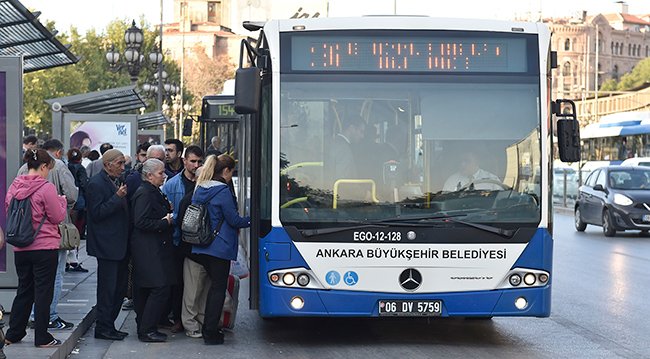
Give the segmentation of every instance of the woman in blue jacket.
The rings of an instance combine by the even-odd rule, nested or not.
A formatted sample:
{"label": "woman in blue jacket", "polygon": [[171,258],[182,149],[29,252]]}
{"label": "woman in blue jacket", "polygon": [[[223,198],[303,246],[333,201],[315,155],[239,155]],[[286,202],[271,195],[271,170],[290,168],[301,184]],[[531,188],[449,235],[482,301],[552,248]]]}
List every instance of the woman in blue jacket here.
{"label": "woman in blue jacket", "polygon": [[208,293],[205,311],[205,317],[202,332],[205,344],[211,345],[224,344],[224,335],[219,325],[225,298],[231,259],[236,261],[238,248],[238,229],[250,227],[250,217],[242,217],[237,213],[236,198],[228,185],[232,178],[235,167],[235,162],[233,158],[225,154],[218,157],[212,155],[208,157],[196,182],[196,187],[191,203],[198,204],[208,203],[208,211],[213,231],[220,225],[218,233],[213,242],[207,247],[193,246],[191,259],[202,265],[206,270],[211,282],[211,286]]}

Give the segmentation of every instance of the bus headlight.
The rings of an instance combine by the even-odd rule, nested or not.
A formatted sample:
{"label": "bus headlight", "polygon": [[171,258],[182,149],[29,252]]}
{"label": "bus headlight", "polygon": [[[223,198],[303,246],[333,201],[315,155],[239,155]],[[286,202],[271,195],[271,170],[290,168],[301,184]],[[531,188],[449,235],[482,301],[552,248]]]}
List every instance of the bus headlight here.
{"label": "bus headlight", "polygon": [[514,304],[517,309],[522,310],[526,309],[528,305],[528,304],[527,300],[523,297],[519,297],[515,300]]}
{"label": "bus headlight", "polygon": [[629,206],[633,204],[633,201],[628,197],[624,195],[617,193],[613,195],[615,196],[614,197],[613,200],[615,204],[621,205],[624,206]]}
{"label": "bus headlight", "polygon": [[523,279],[525,284],[530,286],[531,285],[535,284],[536,278],[535,274],[531,273],[527,273],[524,277]]}
{"label": "bus headlight", "polygon": [[513,286],[515,287],[520,285],[522,280],[521,276],[518,274],[514,274],[509,277],[509,283]]}
{"label": "bus headlight", "polygon": [[543,273],[539,275],[538,278],[541,283],[545,283],[547,282],[549,277],[548,276],[547,274]]}
{"label": "bus headlight", "polygon": [[285,273],[282,279],[283,279],[284,284],[290,286],[294,284],[296,279],[294,274],[289,272],[287,273]]}
{"label": "bus headlight", "polygon": [[302,309],[304,306],[304,301],[300,296],[296,296],[291,299],[290,304],[293,309],[298,310]]}
{"label": "bus headlight", "polygon": [[300,286],[304,286],[303,287],[308,285],[310,281],[310,279],[308,275],[303,273],[304,274],[300,274],[297,278],[297,281]]}

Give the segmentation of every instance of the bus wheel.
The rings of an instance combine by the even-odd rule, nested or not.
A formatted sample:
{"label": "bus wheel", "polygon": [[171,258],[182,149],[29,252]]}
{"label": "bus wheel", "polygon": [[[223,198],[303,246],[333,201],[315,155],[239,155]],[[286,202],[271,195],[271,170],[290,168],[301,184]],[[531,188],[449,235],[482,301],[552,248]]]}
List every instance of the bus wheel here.
{"label": "bus wheel", "polygon": [[602,222],[603,232],[606,237],[614,237],[616,233],[616,230],[614,229],[612,220],[610,212],[607,209],[603,211],[603,215]]}
{"label": "bus wheel", "polygon": [[578,232],[582,232],[586,230],[587,224],[582,221],[581,218],[581,212],[579,207],[576,207],[574,214],[574,217],[575,227]]}

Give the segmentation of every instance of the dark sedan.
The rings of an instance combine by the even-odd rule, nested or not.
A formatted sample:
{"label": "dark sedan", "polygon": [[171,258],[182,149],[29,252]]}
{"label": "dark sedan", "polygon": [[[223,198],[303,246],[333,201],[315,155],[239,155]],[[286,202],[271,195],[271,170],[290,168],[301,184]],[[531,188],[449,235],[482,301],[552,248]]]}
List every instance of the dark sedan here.
{"label": "dark sedan", "polygon": [[602,226],[605,236],[611,237],[615,235],[617,231],[634,230],[640,230],[646,233],[650,230],[650,167],[608,166],[594,170],[587,178],[584,185],[580,186],[577,201],[575,207],[575,226],[577,231],[584,231],[588,224]]}

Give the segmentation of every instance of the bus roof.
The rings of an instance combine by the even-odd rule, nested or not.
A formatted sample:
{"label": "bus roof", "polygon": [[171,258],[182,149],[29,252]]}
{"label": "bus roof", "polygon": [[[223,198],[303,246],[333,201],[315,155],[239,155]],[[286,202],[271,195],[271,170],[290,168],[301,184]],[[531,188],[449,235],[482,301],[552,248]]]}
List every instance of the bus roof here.
{"label": "bus roof", "polygon": [[305,26],[298,31],[333,30],[341,29],[354,30],[361,30],[366,29],[383,30],[387,29],[396,30],[412,30],[417,29],[430,30],[434,29],[449,30],[510,32],[525,33],[535,33],[548,32],[548,27],[542,23],[473,19],[447,18],[437,18],[425,16],[383,16],[342,17],[322,18],[309,18],[272,20],[266,23],[266,27],[276,21],[280,32],[291,32],[296,31],[295,26]]}
{"label": "bus roof", "polygon": [[581,138],[593,138],[606,137],[623,136],[650,133],[650,111],[642,111],[640,112],[624,112],[603,116],[598,123],[594,123],[586,126],[581,132]]}

